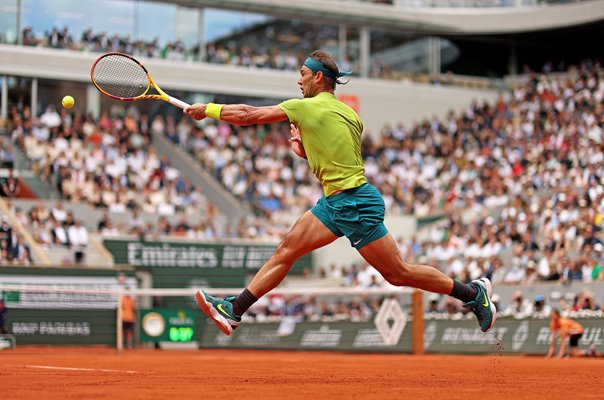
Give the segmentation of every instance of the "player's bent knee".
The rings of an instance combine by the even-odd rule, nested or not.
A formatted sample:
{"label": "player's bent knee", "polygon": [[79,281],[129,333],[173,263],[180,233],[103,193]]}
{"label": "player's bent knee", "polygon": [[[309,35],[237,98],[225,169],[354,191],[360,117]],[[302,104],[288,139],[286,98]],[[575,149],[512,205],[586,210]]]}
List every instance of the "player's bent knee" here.
{"label": "player's bent knee", "polygon": [[389,272],[384,274],[384,278],[391,284],[395,286],[407,286],[411,285],[412,281],[412,276],[411,269],[409,265],[403,262],[402,265],[393,272]]}
{"label": "player's bent knee", "polygon": [[388,275],[384,275],[384,277],[389,284],[396,286],[405,286],[409,285],[407,280],[404,276],[396,274],[386,274]]}
{"label": "player's bent knee", "polygon": [[299,257],[296,253],[296,249],[292,246],[292,242],[287,235],[278,246],[273,256],[278,262],[283,263],[292,263],[296,261]]}

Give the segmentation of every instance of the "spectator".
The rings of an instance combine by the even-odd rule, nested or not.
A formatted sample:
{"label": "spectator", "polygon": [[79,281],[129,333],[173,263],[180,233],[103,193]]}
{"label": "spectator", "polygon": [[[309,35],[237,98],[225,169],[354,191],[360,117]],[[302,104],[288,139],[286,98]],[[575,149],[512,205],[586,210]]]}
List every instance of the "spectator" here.
{"label": "spectator", "polygon": [[2,191],[2,196],[4,197],[15,198],[19,196],[21,189],[19,179],[14,176],[14,170],[11,168],[8,173],[8,177],[3,179],[0,187]]}
{"label": "spectator", "polygon": [[52,105],[48,105],[45,112],[40,116],[40,123],[48,129],[58,128],[61,124],[61,117],[56,111],[55,107]]}
{"label": "spectator", "polygon": [[140,213],[139,208],[134,208],[131,212],[130,217],[128,221],[128,234],[143,235],[145,230],[145,222]]}
{"label": "spectator", "polygon": [[486,277],[490,279],[493,284],[498,284],[503,282],[506,275],[506,271],[498,257],[494,257],[491,261],[490,265],[486,273],[485,272]]}
{"label": "spectator", "polygon": [[0,298],[0,332],[3,334],[7,334],[9,333],[6,325],[8,314],[8,309],[6,306],[5,299],[1,297]]}
{"label": "spectator", "polygon": [[0,166],[3,168],[7,168],[10,170],[14,169],[15,156],[14,152],[12,148],[13,147],[8,147],[0,146],[2,147],[0,153]]}
{"label": "spectator", "polygon": [[14,215],[16,222],[17,225],[21,224],[19,225],[25,226],[29,223],[28,216],[26,215],[21,207],[15,207],[14,211]]}
{"label": "spectator", "polygon": [[0,219],[0,250],[5,250],[6,254],[1,258],[8,260],[9,258],[8,254],[8,250],[12,248],[12,228],[9,223],[8,217],[6,215],[2,215]]}
{"label": "spectator", "polygon": [[187,216],[183,214],[180,217],[179,223],[174,227],[173,234],[177,235],[182,236],[188,235],[191,230],[191,228],[187,221]]}
{"label": "spectator", "polygon": [[533,317],[542,318],[550,316],[552,308],[546,302],[545,296],[541,294],[537,294],[534,299],[533,306],[531,313]]}
{"label": "spectator", "polygon": [[120,235],[119,230],[113,226],[113,222],[109,219],[105,221],[105,225],[103,229],[101,230],[100,234],[105,237],[116,237]]}
{"label": "spectator", "polygon": [[67,211],[64,207],[63,203],[60,201],[58,201],[51,211],[53,218],[57,221],[61,223],[64,223],[67,219],[68,212]]}
{"label": "spectator", "polygon": [[535,261],[531,260],[529,260],[525,268],[525,275],[522,281],[523,286],[524,285],[529,285],[534,284],[537,280],[536,265]]}
{"label": "spectator", "polygon": [[22,235],[18,234],[17,237],[16,242],[12,245],[11,250],[11,257],[12,261],[21,265],[30,265],[32,262],[30,250],[28,246],[26,245],[25,240]]}
{"label": "spectator", "polygon": [[40,42],[37,38],[36,38],[34,34],[32,26],[28,26],[23,29],[22,38],[23,36],[23,45],[26,46],[35,46],[41,43]]}
{"label": "spectator", "polygon": [[51,234],[52,234],[52,243],[55,245],[62,246],[66,247],[69,246],[69,237],[66,230],[63,225],[60,221],[53,218]]}
{"label": "spectator", "polygon": [[434,315],[440,313],[441,311],[439,307],[439,303],[440,297],[438,294],[429,294],[429,299],[428,308],[426,311],[426,313]]}
{"label": "spectator", "polygon": [[583,281],[583,269],[580,260],[575,260],[577,261],[572,262],[564,269],[562,281],[564,282]]}
{"label": "spectator", "polygon": [[453,319],[458,319],[461,317],[460,306],[460,301],[451,297],[447,297],[447,299],[445,305],[445,312]]}
{"label": "spectator", "polygon": [[67,231],[70,244],[74,252],[74,261],[76,265],[81,265],[85,260],[86,248],[88,244],[88,232],[86,228],[82,225],[80,220],[76,218],[74,225],[70,226]]}
{"label": "spectator", "polygon": [[169,222],[165,216],[161,216],[158,221],[157,226],[157,233],[160,235],[167,235],[171,234],[172,230],[172,228]]}
{"label": "spectator", "polygon": [[524,298],[522,291],[518,290],[513,295],[511,304],[506,308],[502,314],[504,316],[513,316],[517,318],[524,318],[530,315],[532,310],[530,302]]}
{"label": "spectator", "polygon": [[108,212],[104,212],[102,217],[99,221],[97,225],[97,230],[98,232],[102,232],[107,226],[110,222],[111,221]]}

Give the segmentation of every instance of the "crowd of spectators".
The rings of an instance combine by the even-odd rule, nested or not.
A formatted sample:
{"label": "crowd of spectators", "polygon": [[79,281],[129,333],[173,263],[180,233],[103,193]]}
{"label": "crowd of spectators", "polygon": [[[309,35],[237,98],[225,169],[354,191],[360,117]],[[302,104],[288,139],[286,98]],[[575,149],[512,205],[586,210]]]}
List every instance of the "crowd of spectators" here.
{"label": "crowd of spectators", "polygon": [[188,134],[178,137],[168,136],[174,143],[185,148],[220,182],[239,199],[250,202],[261,215],[277,220],[281,214],[301,214],[323,194],[305,160],[298,159],[291,151],[288,142],[289,124],[276,124],[261,126],[240,127],[222,123],[218,124],[210,122],[202,128],[194,127]]}
{"label": "crowd of spectators", "polygon": [[[244,316],[244,320],[258,322],[280,322],[289,319],[293,323],[310,322],[351,321],[355,322],[372,320],[379,310],[384,299],[391,298],[397,299],[406,310],[410,308],[410,296],[382,295],[365,293],[360,295],[343,294],[339,295],[293,295],[271,294],[260,299]],[[594,299],[594,294],[588,290],[582,290],[576,293],[569,292],[565,294],[555,291],[548,295],[538,294],[528,300],[521,291],[515,292],[508,303],[501,303],[499,295],[494,294],[492,299],[498,310],[498,317],[503,318],[507,317],[519,319],[531,318],[548,319],[553,308],[559,309],[565,315],[575,318],[604,317],[601,305]],[[427,319],[475,319],[474,313],[463,306],[462,302],[449,296],[434,294],[428,294],[423,315]]]}
{"label": "crowd of spectators", "polygon": [[[510,100],[501,99],[494,105],[474,103],[460,116],[452,114],[442,120],[435,118],[407,130],[403,126],[385,127],[378,141],[366,134],[363,149],[367,177],[383,193],[388,211],[427,216],[445,212],[450,216],[420,241],[416,238],[400,240],[399,247],[405,260],[436,266],[452,277],[467,282],[482,276],[490,278],[494,284],[531,284],[538,281],[564,282],[604,280],[604,249],[602,233],[604,226],[604,186],[602,141],[604,81],[600,64],[584,63],[576,78],[533,75],[529,83],[513,89]],[[171,140],[190,150],[215,177],[240,199],[250,201],[266,216],[278,216],[282,213],[300,214],[314,204],[322,194],[305,162],[293,156],[286,141],[289,128],[285,125],[246,127],[210,123],[202,129],[194,128],[186,135]],[[352,266],[342,266],[335,272],[347,280],[343,285],[368,287],[383,284],[378,273],[366,274]]]}
{"label": "crowd of spectators", "polygon": [[80,219],[77,219],[72,211],[66,209],[62,201],[58,201],[53,207],[49,208],[42,202],[36,204],[25,210],[20,207],[11,207],[14,215],[17,221],[31,232],[33,240],[40,246],[42,250],[47,250],[53,248],[67,248],[72,250],[74,255],[74,262],[81,265],[85,260],[85,255],[88,244],[88,231]]}
{"label": "crowd of spectators", "polygon": [[[495,292],[491,300],[497,306],[499,317],[530,318],[548,318],[552,308],[557,308],[574,317],[604,316],[603,310],[594,293],[586,289],[576,292],[568,291],[564,293],[557,290],[549,291],[545,294],[538,293],[532,298],[527,298],[521,290],[514,292],[508,302],[501,302],[500,296]],[[364,262],[363,264],[354,264],[349,267],[345,266],[339,267],[334,264],[319,270],[319,279],[324,280],[331,280],[332,284],[344,287],[354,287],[362,289],[374,289],[391,287],[375,269]],[[428,318],[443,318],[450,319],[473,318],[471,311],[463,307],[463,303],[449,296],[434,294],[426,294],[425,313]],[[599,280],[604,281],[604,274],[599,276]],[[501,285],[500,283],[494,286],[496,291]],[[559,286],[561,290],[566,286]],[[369,303],[365,302],[365,306]]]}
{"label": "crowd of spectators", "polygon": [[2,215],[0,218],[0,265],[5,266],[18,265],[22,265],[26,266],[32,264],[32,258],[29,246],[27,245],[23,236],[11,223],[7,215]]}
{"label": "crowd of spectators", "polygon": [[[604,81],[600,64],[584,63],[577,78],[534,75],[528,84],[514,88],[508,101],[501,97],[495,105],[474,103],[460,115],[450,114],[444,119],[432,118],[409,129],[401,125],[384,127],[382,134],[376,139],[366,133],[363,143],[366,177],[382,192],[389,213],[413,214],[420,217],[446,213],[451,217],[420,244],[402,246],[406,259],[444,265],[448,273],[458,277],[474,278],[486,272],[497,282],[516,283],[538,279],[558,280],[599,279],[604,207],[603,144],[602,140]],[[210,122],[203,128],[191,128],[185,135],[169,137],[176,143],[186,148],[221,182],[240,199],[250,201],[265,215],[298,214],[311,207],[321,195],[321,191],[305,162],[292,155],[287,142],[289,130],[287,125],[240,127]],[[500,270],[501,254],[509,254],[505,267]]]}
{"label": "crowd of spectators", "polygon": [[[294,27],[268,25],[251,29],[263,33],[252,38],[244,35],[237,39],[238,44],[218,42],[211,42],[206,45],[205,55],[202,61],[213,63],[235,65],[260,68],[269,68],[285,70],[297,70],[307,54],[319,46],[319,41],[324,40],[325,35],[337,36],[337,27],[330,30],[321,29],[322,34],[317,35],[315,30],[308,30],[304,37],[300,37],[296,42],[297,51],[286,50],[292,43],[283,44],[275,48],[276,30],[279,30],[279,38],[293,36],[278,29],[282,29],[300,31]],[[85,30],[79,39],[75,38],[67,26],[62,29],[55,27],[40,36],[35,34],[32,27],[26,27],[23,31],[23,46],[36,46],[103,53],[108,52],[122,52],[138,57],[160,58],[177,61],[192,60],[200,60],[198,45],[188,49],[180,39],[162,45],[157,38],[149,41],[133,39],[128,35],[109,34],[105,32],[95,32],[91,29]]]}
{"label": "crowd of spectators", "polygon": [[134,40],[128,35],[121,36],[116,34],[111,35],[105,32],[95,32],[91,29],[85,30],[77,41],[67,27],[60,29],[54,26],[51,31],[47,31],[40,37],[35,34],[32,27],[27,26],[23,31],[22,37],[24,46],[36,46],[103,53],[108,52],[120,52],[130,54],[138,57],[161,58],[170,60],[181,61],[186,60],[189,55],[181,39],[169,42],[162,46],[157,38],[150,41],[140,40]]}
{"label": "crowd of spectators", "polygon": [[[388,128],[377,142],[365,142],[366,174],[384,194],[388,211],[398,208],[403,212],[424,215],[444,211],[449,215],[423,236],[399,240],[399,248],[405,261],[436,266],[453,278],[466,282],[486,276],[495,284],[533,284],[537,282],[558,282],[562,283],[604,281],[604,167],[602,127],[604,123],[604,77],[598,64],[584,64],[577,78],[534,76],[528,85],[515,88],[509,101],[500,100],[496,106],[474,106],[461,117],[441,121],[434,119],[409,130]],[[321,278],[334,279],[339,285],[368,288],[388,285],[376,270],[366,264],[334,266],[318,271]],[[459,303],[449,299],[443,307],[459,311]]]}
{"label": "crowd of spectators", "polygon": [[10,129],[13,141],[17,143],[30,161],[32,170],[49,183],[66,199],[73,203],[87,203],[93,206],[105,208],[112,212],[121,213],[137,208],[148,213],[168,216],[180,212],[187,214],[206,213],[209,207],[207,199],[199,187],[194,187],[189,180],[181,178],[180,172],[171,165],[168,159],[159,157],[151,143],[151,132],[168,130],[175,124],[171,118],[156,117],[151,121],[147,115],[138,116],[131,114],[113,117],[104,112],[98,120],[76,113],[70,114],[63,110],[59,114],[51,104],[37,120],[31,117],[27,108],[21,112],[14,107],[12,111]]}
{"label": "crowd of spectators", "polygon": [[[32,118],[28,107],[19,111],[15,106],[11,111],[9,131],[13,140],[30,160],[32,170],[43,180],[49,183],[71,204],[85,203],[108,211],[99,223],[98,232],[105,236],[116,236],[120,234],[134,234],[152,238],[161,235],[175,235],[198,239],[280,237],[287,227],[282,224],[264,225],[260,219],[229,221],[219,213],[217,206],[208,200],[199,186],[195,186],[171,165],[167,157],[159,157],[151,143],[152,132],[164,133],[173,140],[190,137],[193,126],[188,118],[182,118],[177,124],[172,117],[140,115],[134,112],[116,113],[112,116],[104,112],[98,119],[62,110],[59,114],[51,104],[39,118]],[[55,243],[51,236],[56,220],[44,218],[42,226],[30,221],[37,241],[44,246]],[[115,225],[110,217],[111,213],[128,214],[128,223]],[[157,214],[159,221],[140,216]],[[63,242],[70,246],[67,238]]]}
{"label": "crowd of spectators", "polygon": [[[532,298],[527,298],[521,290],[516,291],[508,303],[502,303],[498,294],[493,295],[492,300],[498,311],[498,317],[511,317],[519,319],[528,318],[535,318],[548,319],[552,309],[558,309],[566,315],[573,317],[600,317],[604,316],[601,306],[595,299],[594,294],[585,288],[577,293],[569,292],[565,294],[553,290],[549,295],[537,294]],[[473,314],[463,307],[461,302],[451,297],[431,294],[428,299],[425,314],[428,318],[444,318],[457,319],[465,317],[472,318]]]}
{"label": "crowd of spectators", "polygon": [[268,226],[262,223],[261,219],[256,218],[251,220],[241,219],[237,221],[227,221],[223,224],[216,223],[218,214],[218,210],[213,203],[209,203],[207,214],[197,220],[193,219],[188,215],[182,213],[170,219],[165,216],[160,216],[156,221],[145,218],[140,209],[136,208],[130,211],[125,222],[115,223],[109,212],[104,212],[97,224],[96,231],[104,237],[114,237],[127,234],[134,235],[147,240],[152,239],[158,240],[163,236],[172,236],[190,239],[265,239],[269,238],[276,239],[281,237],[285,228],[280,226]]}
{"label": "crowd of spectators", "polygon": [[[133,39],[130,35],[121,35],[104,32],[96,32],[91,28],[85,30],[77,39],[67,27],[60,28],[56,26],[40,35],[36,34],[31,26],[24,28],[22,34],[22,43],[26,46],[35,46],[103,53],[113,51],[126,53],[139,57],[159,58],[176,61],[200,61],[265,69],[297,71],[309,53],[319,48],[336,47],[339,36],[338,26],[301,21],[275,20],[257,24],[206,44],[203,55],[198,45],[187,46],[179,38],[162,44],[157,37],[152,40]],[[450,70],[443,74],[431,74],[424,72],[403,71],[383,62],[373,60],[369,67],[369,77],[401,81],[410,81],[440,85],[455,85],[482,88],[492,87],[492,83],[485,79],[466,77],[457,77]],[[409,39],[408,37],[377,30],[372,32],[370,46],[373,53],[378,54],[382,51],[392,49],[405,44]],[[548,59],[540,70],[544,73],[567,71],[567,64],[564,59],[554,61]],[[359,74],[359,65],[354,54],[347,54],[346,59],[339,61],[339,69]],[[390,0],[367,0],[374,3],[388,3]],[[523,68],[524,73],[530,73],[531,69],[526,64]]]}
{"label": "crowd of spectators", "polygon": [[[450,217],[420,242],[413,240],[399,244],[406,260],[440,266],[450,276],[466,281],[487,275],[496,283],[529,283],[539,280],[565,281],[602,279],[602,232],[604,217],[603,135],[604,115],[604,75],[599,63],[584,62],[575,76],[533,74],[527,84],[514,87],[507,100],[503,96],[494,104],[473,102],[463,113],[430,118],[412,127],[386,126],[378,137],[366,134],[362,145],[366,176],[381,192],[390,213],[414,214],[419,217],[447,213]],[[126,114],[121,116],[103,114],[99,119],[55,110],[51,105],[39,119],[31,118],[27,110],[11,112],[11,135],[30,158],[34,170],[51,183],[71,202],[86,202],[116,212],[143,212],[171,216],[182,213],[182,223],[172,224],[163,221],[161,230],[205,237],[241,237],[247,230],[243,221],[237,227],[217,228],[212,209],[202,192],[183,179],[167,159],[159,159],[150,143],[150,131],[162,132],[176,144],[190,151],[213,176],[240,199],[251,203],[261,216],[279,220],[281,216],[298,215],[312,206],[323,192],[304,161],[295,157],[288,147],[288,125],[238,127],[211,121],[200,127],[186,117],[176,121],[171,117]],[[187,215],[200,212],[210,217],[198,227],[189,226]],[[138,227],[136,233],[148,234],[152,226]],[[256,232],[268,233],[259,221]],[[114,230],[109,223],[108,235]]]}
{"label": "crowd of spectators", "polygon": [[15,158],[14,149],[10,146],[5,145],[4,140],[0,137],[0,168],[5,169],[14,169]]}
{"label": "crowd of spectators", "polygon": [[377,313],[385,296],[371,295],[367,294],[355,296],[342,296],[284,295],[278,294],[269,294],[261,299],[250,308],[243,317],[245,321],[266,322],[278,322],[289,319],[292,323],[308,322],[353,321],[353,322],[370,321]]}
{"label": "crowd of spectators", "polygon": [[[66,26],[62,29],[55,27],[40,36],[35,34],[32,27],[26,27],[22,34],[23,45],[103,53],[110,52],[120,52],[130,54],[136,57],[158,58],[176,61],[201,61],[210,63],[248,67],[262,69],[274,69],[292,71],[297,71],[309,53],[337,40],[338,35],[337,26],[321,25],[302,22],[292,25],[290,21],[274,20],[269,23],[251,27],[245,33],[237,32],[234,36],[207,43],[202,56],[198,45],[187,47],[180,38],[162,45],[157,38],[150,40],[135,40],[128,35],[109,34],[86,29],[78,41]],[[369,77],[392,80],[411,81],[441,85],[455,84],[466,86],[485,87],[487,83],[479,79],[458,79],[450,72],[433,76],[429,74],[395,70],[387,64],[375,61],[369,67]],[[372,51],[378,51],[399,45],[398,41],[393,39],[390,34],[383,32],[373,34]],[[359,74],[358,65],[351,55],[345,60],[340,61],[340,69]]]}

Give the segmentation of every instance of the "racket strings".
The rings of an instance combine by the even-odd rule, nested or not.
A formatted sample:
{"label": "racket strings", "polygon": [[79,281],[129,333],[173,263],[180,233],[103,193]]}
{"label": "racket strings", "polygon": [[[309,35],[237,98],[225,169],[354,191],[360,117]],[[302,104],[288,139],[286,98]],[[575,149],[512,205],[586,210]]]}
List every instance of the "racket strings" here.
{"label": "racket strings", "polygon": [[150,84],[149,78],[145,70],[135,61],[125,56],[112,54],[102,58],[96,63],[92,76],[98,87],[107,94],[124,99],[133,98],[143,95],[147,91]]}

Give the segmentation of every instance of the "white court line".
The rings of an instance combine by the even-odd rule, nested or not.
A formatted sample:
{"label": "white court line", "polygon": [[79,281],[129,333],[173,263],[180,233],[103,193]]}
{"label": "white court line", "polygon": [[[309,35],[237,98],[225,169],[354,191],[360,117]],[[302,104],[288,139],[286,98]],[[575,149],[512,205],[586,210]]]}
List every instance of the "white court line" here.
{"label": "white court line", "polygon": [[43,365],[23,365],[23,367],[29,368],[46,369],[57,370],[76,371],[99,372],[110,372],[131,373],[138,373],[137,371],[127,370],[102,369],[87,368],[67,367],[48,366]]}

